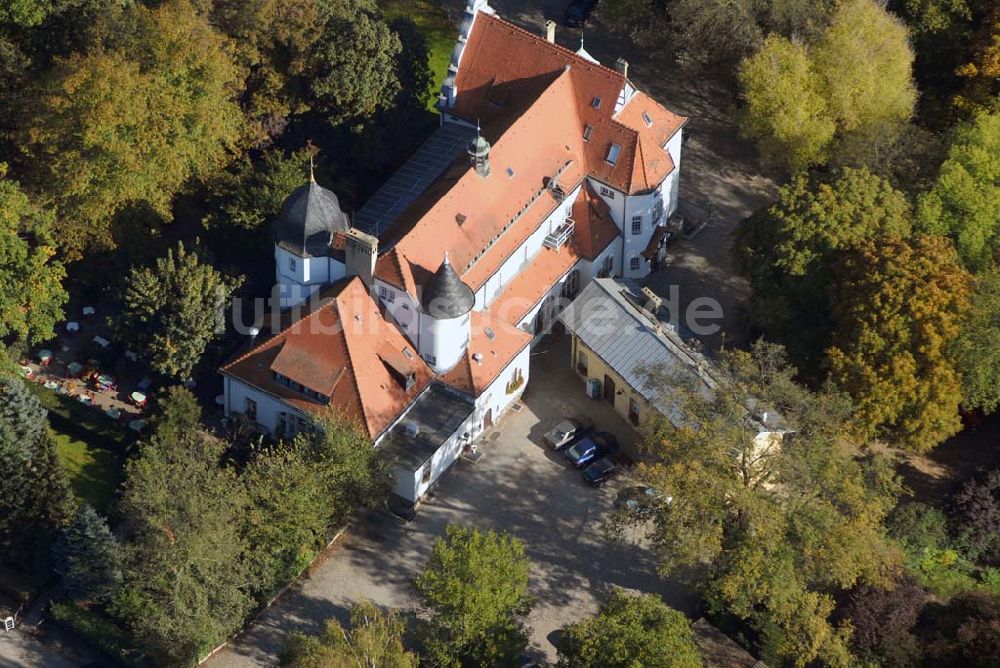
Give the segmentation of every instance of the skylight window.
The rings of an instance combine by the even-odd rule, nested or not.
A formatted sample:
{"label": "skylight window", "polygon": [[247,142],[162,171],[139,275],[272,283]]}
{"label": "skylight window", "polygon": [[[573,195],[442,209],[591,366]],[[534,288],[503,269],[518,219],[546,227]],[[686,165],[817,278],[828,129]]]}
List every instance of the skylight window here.
{"label": "skylight window", "polygon": [[642,117],[647,126],[648,127],[652,127],[653,123],[653,119],[651,117],[648,113],[644,111],[642,114]]}
{"label": "skylight window", "polygon": [[515,170],[511,167],[507,167],[506,171],[508,178],[512,178],[515,174]]}
{"label": "skylight window", "polygon": [[591,106],[596,109],[599,109],[602,101],[600,96],[596,96],[592,99]]}
{"label": "skylight window", "polygon": [[487,336],[489,340],[493,340],[495,337],[495,333],[490,327],[486,327],[485,329],[485,333]]}
{"label": "skylight window", "polygon": [[619,157],[621,150],[621,146],[613,142],[609,147],[605,161],[611,165],[615,165]]}
{"label": "skylight window", "polygon": [[593,126],[589,124],[586,124],[583,131],[583,141],[589,141],[591,137],[593,130]]}
{"label": "skylight window", "polygon": [[413,359],[413,354],[408,347],[403,349],[403,354],[409,359]]}

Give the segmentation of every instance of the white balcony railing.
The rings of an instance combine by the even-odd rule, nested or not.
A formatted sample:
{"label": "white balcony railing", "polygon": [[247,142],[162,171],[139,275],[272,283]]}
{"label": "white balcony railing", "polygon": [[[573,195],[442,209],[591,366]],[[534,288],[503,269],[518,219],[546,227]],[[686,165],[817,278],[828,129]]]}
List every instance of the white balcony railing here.
{"label": "white balcony railing", "polygon": [[544,246],[558,251],[571,237],[574,231],[575,223],[572,218],[567,217],[557,228],[547,235],[543,243]]}

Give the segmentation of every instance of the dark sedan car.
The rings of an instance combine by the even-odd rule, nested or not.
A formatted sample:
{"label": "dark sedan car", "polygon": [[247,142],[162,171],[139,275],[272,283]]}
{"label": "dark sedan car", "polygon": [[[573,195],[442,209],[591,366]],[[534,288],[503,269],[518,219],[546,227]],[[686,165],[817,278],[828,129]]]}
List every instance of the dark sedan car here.
{"label": "dark sedan car", "polygon": [[568,460],[575,468],[580,468],[597,459],[614,453],[619,447],[616,438],[608,432],[599,432],[585,437],[563,452]]}
{"label": "dark sedan car", "polygon": [[585,481],[591,485],[596,487],[600,487],[608,480],[616,476],[620,471],[619,467],[614,464],[608,457],[602,457],[582,470],[582,475]]}
{"label": "dark sedan car", "polygon": [[572,0],[565,10],[564,19],[565,24],[570,27],[584,27],[597,3],[597,0]]}

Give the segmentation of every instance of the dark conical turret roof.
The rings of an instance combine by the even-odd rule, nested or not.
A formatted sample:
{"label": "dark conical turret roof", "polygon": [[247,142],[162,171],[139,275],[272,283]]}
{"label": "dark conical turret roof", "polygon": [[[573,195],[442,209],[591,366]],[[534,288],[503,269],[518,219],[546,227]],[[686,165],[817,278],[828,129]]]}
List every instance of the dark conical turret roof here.
{"label": "dark conical turret roof", "polygon": [[327,256],[333,232],[349,230],[349,220],[346,214],[341,210],[337,196],[331,191],[318,185],[312,177],[308,183],[296,189],[285,201],[275,225],[276,244],[303,256]]}
{"label": "dark conical turret roof", "polygon": [[471,288],[464,283],[452,267],[445,252],[444,259],[440,267],[424,287],[421,301],[421,305],[424,311],[436,319],[447,319],[459,317],[471,311],[475,303],[475,296]]}

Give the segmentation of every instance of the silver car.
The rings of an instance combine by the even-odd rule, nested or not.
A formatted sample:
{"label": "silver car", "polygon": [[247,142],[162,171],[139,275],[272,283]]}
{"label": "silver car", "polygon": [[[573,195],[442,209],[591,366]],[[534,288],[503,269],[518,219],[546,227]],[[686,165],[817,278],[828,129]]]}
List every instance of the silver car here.
{"label": "silver car", "polygon": [[579,418],[567,418],[562,420],[553,427],[553,429],[546,433],[544,437],[545,442],[555,450],[560,450],[574,443],[593,429],[593,422],[585,418],[577,417]]}

